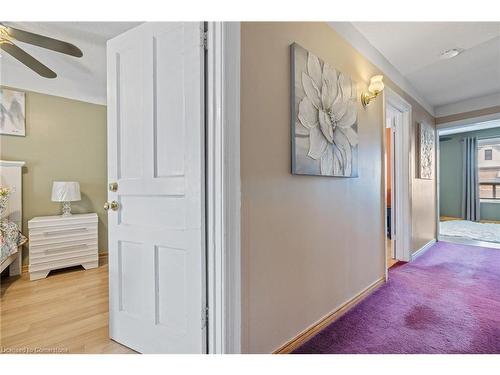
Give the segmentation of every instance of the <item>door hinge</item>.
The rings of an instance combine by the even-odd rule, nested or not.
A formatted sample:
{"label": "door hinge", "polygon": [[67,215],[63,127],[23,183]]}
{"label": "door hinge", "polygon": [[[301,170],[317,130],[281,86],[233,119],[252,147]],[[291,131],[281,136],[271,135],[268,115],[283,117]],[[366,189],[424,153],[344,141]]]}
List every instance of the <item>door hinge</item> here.
{"label": "door hinge", "polygon": [[207,305],[206,307],[202,309],[202,328],[208,327],[209,311],[209,309]]}
{"label": "door hinge", "polygon": [[205,30],[201,35],[201,47],[202,45],[205,50],[208,50],[208,44],[207,33]]}

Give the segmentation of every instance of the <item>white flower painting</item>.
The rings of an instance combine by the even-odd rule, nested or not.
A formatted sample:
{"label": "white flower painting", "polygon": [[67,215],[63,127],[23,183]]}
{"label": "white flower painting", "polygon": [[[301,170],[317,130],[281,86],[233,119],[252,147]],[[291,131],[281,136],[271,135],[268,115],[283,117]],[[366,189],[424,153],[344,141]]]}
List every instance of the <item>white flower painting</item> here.
{"label": "white flower painting", "polygon": [[357,97],[356,83],[347,75],[339,71],[294,42],[291,47],[292,105],[292,174],[298,174],[349,177],[357,177],[358,152]]}
{"label": "white flower painting", "polygon": [[435,141],[434,132],[434,128],[430,125],[423,123],[419,123],[419,142],[420,148],[419,152],[420,156],[419,160],[420,164],[420,179],[433,179],[434,161],[434,147]]}
{"label": "white flower painting", "polygon": [[23,92],[1,88],[0,91],[0,134],[9,135],[25,136],[25,93]]}

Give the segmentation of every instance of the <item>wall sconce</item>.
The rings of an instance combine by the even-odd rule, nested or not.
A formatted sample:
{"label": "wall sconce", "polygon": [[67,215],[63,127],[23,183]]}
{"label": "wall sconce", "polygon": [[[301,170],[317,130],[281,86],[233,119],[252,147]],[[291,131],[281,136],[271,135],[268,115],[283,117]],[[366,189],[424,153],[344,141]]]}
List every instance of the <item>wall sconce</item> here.
{"label": "wall sconce", "polygon": [[372,77],[371,76],[370,83],[368,89],[369,92],[362,93],[361,97],[361,101],[364,107],[366,107],[371,101],[373,99],[377,97],[379,93],[383,91],[384,87],[384,85],[382,81],[384,76],[380,75],[376,75]]}

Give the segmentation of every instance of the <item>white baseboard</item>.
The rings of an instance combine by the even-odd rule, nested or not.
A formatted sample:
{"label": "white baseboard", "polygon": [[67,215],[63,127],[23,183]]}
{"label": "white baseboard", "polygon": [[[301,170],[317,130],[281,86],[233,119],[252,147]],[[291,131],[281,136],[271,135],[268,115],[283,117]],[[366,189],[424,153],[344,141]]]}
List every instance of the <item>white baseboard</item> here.
{"label": "white baseboard", "polygon": [[347,312],[372,293],[378,288],[386,282],[386,277],[385,275],[374,282],[362,291],[344,303],[328,314],[288,341],[273,352],[273,354],[285,354],[293,352],[297,348],[319,332],[324,328]]}
{"label": "white baseboard", "polygon": [[411,261],[415,260],[416,258],[420,256],[424,253],[431,247],[436,243],[436,239],[433,239],[427,243],[426,244],[411,255]]}

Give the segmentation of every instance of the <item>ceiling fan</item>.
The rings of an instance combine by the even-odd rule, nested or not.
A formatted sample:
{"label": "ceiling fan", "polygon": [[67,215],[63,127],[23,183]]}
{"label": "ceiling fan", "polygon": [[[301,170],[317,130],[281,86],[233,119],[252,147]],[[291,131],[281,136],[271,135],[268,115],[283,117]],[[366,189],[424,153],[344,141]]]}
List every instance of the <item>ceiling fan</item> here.
{"label": "ceiling fan", "polygon": [[15,40],[76,57],[83,57],[82,51],[74,45],[63,41],[47,37],[42,35],[29,32],[10,27],[0,23],[0,48],[7,53],[40,75],[46,78],[56,78],[57,74],[32,56],[13,43]]}

